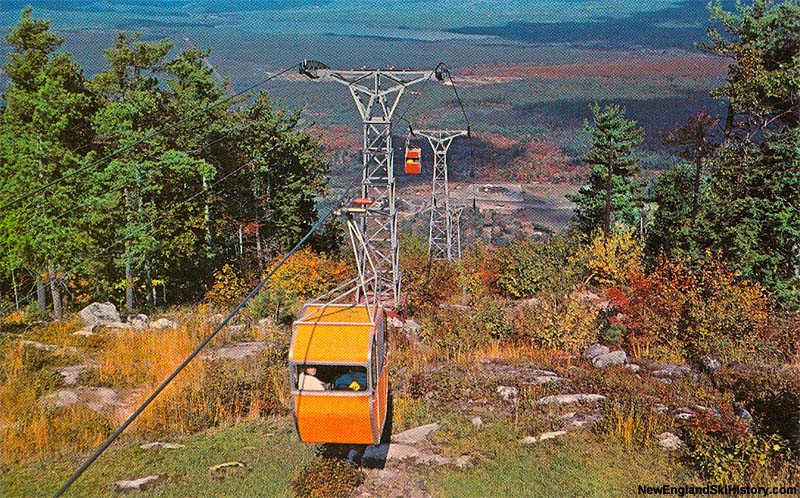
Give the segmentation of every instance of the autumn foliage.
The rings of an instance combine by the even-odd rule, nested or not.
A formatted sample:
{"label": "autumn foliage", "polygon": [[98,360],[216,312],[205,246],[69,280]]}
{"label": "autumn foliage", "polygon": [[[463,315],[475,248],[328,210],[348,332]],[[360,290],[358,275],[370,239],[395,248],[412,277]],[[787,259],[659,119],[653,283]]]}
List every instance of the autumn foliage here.
{"label": "autumn foliage", "polygon": [[759,286],[737,279],[736,275],[712,258],[708,258],[698,270],[692,270],[677,260],[662,258],[652,272],[629,281],[627,286],[614,285],[607,288],[605,294],[618,313],[610,320],[625,327],[629,344],[646,344],[682,352],[689,359],[709,355],[725,360],[743,360],[755,353],[760,344],[772,335],[774,327],[767,297]]}

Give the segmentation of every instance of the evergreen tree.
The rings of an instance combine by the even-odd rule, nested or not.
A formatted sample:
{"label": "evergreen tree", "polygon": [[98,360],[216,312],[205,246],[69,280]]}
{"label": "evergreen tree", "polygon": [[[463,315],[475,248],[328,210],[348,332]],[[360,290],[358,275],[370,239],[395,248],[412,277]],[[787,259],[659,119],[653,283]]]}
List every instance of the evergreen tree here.
{"label": "evergreen tree", "polygon": [[759,131],[779,129],[783,127],[796,128],[800,122],[800,46],[800,4],[795,0],[786,0],[779,2],[772,0],[754,0],[751,5],[737,4],[736,12],[728,12],[723,9],[721,0],[717,0],[710,6],[711,20],[722,25],[724,33],[715,26],[708,28],[710,43],[699,45],[709,51],[732,59],[727,82],[712,92],[714,96],[726,99],[730,109],[726,129],[728,134],[736,133],[741,137],[754,137]]}
{"label": "evergreen tree", "polygon": [[[140,42],[141,32],[130,37],[124,33],[119,33],[114,48],[104,51],[110,68],[92,78],[91,86],[103,99],[103,106],[94,117],[98,148],[103,155],[122,149],[99,173],[97,185],[106,193],[96,192],[112,202],[116,200],[115,209],[105,212],[97,231],[99,237],[105,236],[104,243],[124,240],[124,252],[113,264],[124,267],[125,307],[131,313],[135,308],[135,291],[140,283],[152,281],[152,260],[158,244],[152,225],[160,214],[157,200],[163,179],[160,168],[163,154],[169,150],[164,135],[157,135],[141,143],[148,136],[168,122],[165,90],[159,86],[159,76],[165,69],[166,57],[172,46],[171,42],[148,43]],[[108,226],[113,226],[116,230],[109,231]]]}
{"label": "evergreen tree", "polygon": [[709,163],[719,145],[714,137],[719,120],[704,112],[700,112],[695,116],[689,118],[686,124],[678,127],[666,136],[666,143],[677,147],[677,155],[686,161],[656,177],[653,194],[649,199],[656,207],[647,241],[648,253],[653,262],[662,252],[672,256],[677,252],[684,253],[698,259],[701,255],[695,236],[698,230],[697,219],[705,200]]}
{"label": "evergreen tree", "polygon": [[642,185],[633,179],[640,171],[639,161],[634,154],[635,148],[643,142],[643,129],[636,127],[636,121],[626,119],[622,108],[616,105],[608,105],[601,109],[597,103],[590,107],[593,115],[593,125],[585,122],[584,126],[591,134],[593,144],[584,159],[591,167],[588,183],[582,186],[577,193],[568,197],[576,204],[575,212],[577,228],[582,232],[588,234],[601,227],[606,235],[612,232],[616,224],[634,226],[638,218],[636,207]]}
{"label": "evergreen tree", "polygon": [[[82,166],[92,136],[88,117],[93,111],[93,99],[87,90],[81,69],[67,53],[56,53],[64,38],[50,31],[50,20],[32,19],[30,8],[25,8],[18,24],[5,37],[12,50],[4,69],[11,79],[4,97],[5,104],[0,115],[0,134],[3,138],[0,148],[0,204],[10,206],[0,214],[0,221],[8,251],[4,262],[6,272],[11,273],[16,287],[16,272],[22,265],[37,279],[40,306],[44,301],[43,282],[49,281],[55,320],[61,320],[63,273],[84,251],[84,242],[75,216],[68,216],[78,193],[85,189],[86,181],[82,175],[74,175],[63,181],[57,181]],[[14,201],[27,192],[32,192],[52,182],[56,183],[19,202]]]}
{"label": "evergreen tree", "polygon": [[325,176],[331,167],[321,153],[317,141],[306,131],[299,128],[299,114],[275,111],[267,94],[262,92],[248,108],[241,110],[241,120],[247,124],[239,139],[239,150],[247,166],[239,175],[238,180],[227,184],[221,207],[227,220],[234,230],[228,230],[228,239],[234,241],[234,247],[238,247],[236,254],[243,258],[243,241],[245,237],[254,241],[258,266],[262,266],[261,261],[293,246],[317,219],[316,197],[325,192]]}
{"label": "evergreen tree", "polygon": [[727,100],[731,111],[727,125],[728,136],[714,162],[707,201],[703,211],[703,230],[696,236],[702,243],[726,256],[744,278],[760,282],[773,292],[777,302],[792,307],[800,304],[800,76],[800,4],[792,0],[777,3],[769,0],[756,0],[750,5],[739,5],[736,12],[725,12],[718,1],[711,9],[712,19],[721,22],[726,34],[710,28],[711,48],[717,53],[732,58],[728,81],[713,93]]}

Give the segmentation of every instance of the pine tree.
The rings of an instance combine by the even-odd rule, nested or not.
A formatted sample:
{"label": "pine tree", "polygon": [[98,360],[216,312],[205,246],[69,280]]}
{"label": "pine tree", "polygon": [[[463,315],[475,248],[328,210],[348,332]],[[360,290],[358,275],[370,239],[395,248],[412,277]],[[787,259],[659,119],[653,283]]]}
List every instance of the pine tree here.
{"label": "pine tree", "polygon": [[590,107],[593,115],[593,125],[585,122],[584,127],[592,135],[592,147],[583,159],[592,167],[588,183],[582,186],[577,193],[567,197],[575,203],[576,225],[581,232],[588,234],[601,227],[606,235],[612,232],[616,225],[635,226],[637,219],[637,201],[640,195],[641,184],[633,178],[640,173],[639,161],[634,154],[635,148],[643,142],[643,129],[636,127],[636,122],[625,118],[624,109],[616,105],[608,105],[601,109],[597,103]]}
{"label": "pine tree", "polygon": [[756,0],[750,5],[738,5],[736,12],[725,12],[718,1],[711,9],[712,20],[721,22],[726,34],[710,28],[711,49],[718,54],[732,58],[728,81],[712,94],[728,101],[730,110],[727,126],[727,138],[713,164],[708,197],[702,214],[703,229],[696,237],[706,246],[724,255],[744,278],[760,282],[772,291],[777,302],[787,306],[800,306],[800,76],[800,4],[792,0],[781,2]]}
{"label": "pine tree", "polygon": [[[13,273],[22,265],[37,278],[42,303],[42,285],[45,280],[49,281],[55,320],[60,320],[62,312],[61,279],[66,268],[85,251],[79,227],[74,216],[64,216],[70,212],[78,193],[84,189],[86,182],[82,175],[69,175],[84,163],[91,137],[88,117],[93,111],[93,98],[87,90],[81,69],[67,53],[56,53],[64,38],[50,31],[50,20],[32,19],[30,6],[24,10],[19,21],[5,38],[12,49],[4,69],[10,78],[0,119],[0,129],[3,140],[0,149],[0,203],[10,207],[0,214],[0,225],[7,234],[8,256],[4,261],[7,271]],[[17,202],[25,192],[33,192],[51,182],[56,183]]]}

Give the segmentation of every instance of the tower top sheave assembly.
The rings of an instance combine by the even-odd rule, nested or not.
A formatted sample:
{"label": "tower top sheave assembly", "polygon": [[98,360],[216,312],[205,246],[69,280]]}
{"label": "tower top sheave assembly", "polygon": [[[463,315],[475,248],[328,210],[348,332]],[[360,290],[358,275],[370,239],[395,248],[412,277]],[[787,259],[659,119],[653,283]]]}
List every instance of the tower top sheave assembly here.
{"label": "tower top sheave assembly", "polygon": [[399,252],[392,139],[392,119],[399,102],[407,87],[427,81],[434,77],[442,82],[448,70],[444,64],[439,64],[432,70],[358,69],[333,69],[318,61],[304,60],[299,67],[300,73],[314,80],[329,80],[347,86],[362,120],[363,132],[361,199],[365,200],[363,213],[357,214],[365,245],[356,247],[356,258],[360,273],[369,281],[373,270],[378,283],[374,296],[363,296],[378,303],[392,303],[395,308],[401,304],[401,276],[399,264]]}

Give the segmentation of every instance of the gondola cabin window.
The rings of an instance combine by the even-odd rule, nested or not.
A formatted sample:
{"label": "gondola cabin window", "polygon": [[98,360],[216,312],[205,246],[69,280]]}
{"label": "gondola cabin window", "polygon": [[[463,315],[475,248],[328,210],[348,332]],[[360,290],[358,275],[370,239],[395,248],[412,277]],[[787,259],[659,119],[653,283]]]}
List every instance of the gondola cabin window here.
{"label": "gondola cabin window", "polygon": [[361,392],[371,390],[366,368],[362,365],[332,365],[310,364],[297,365],[294,380],[294,387],[301,391],[357,391]]}

